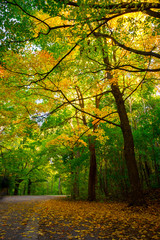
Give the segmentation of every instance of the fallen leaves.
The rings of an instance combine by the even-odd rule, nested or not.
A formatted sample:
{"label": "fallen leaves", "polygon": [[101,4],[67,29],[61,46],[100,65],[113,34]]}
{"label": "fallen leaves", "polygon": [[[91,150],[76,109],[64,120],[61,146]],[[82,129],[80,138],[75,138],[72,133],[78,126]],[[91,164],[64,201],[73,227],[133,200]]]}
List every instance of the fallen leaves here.
{"label": "fallen leaves", "polygon": [[41,209],[40,214],[40,231],[47,235],[48,239],[52,237],[59,239],[124,239],[122,240],[137,239],[145,240],[154,239],[160,239],[160,209],[156,207],[156,213],[152,215],[155,206],[151,206],[147,208],[128,208],[125,203],[99,203],[93,202],[93,203],[78,201],[53,200],[49,200],[39,204],[39,208]]}
{"label": "fallen leaves", "polygon": [[37,234],[39,240],[48,239],[63,239],[67,240],[71,239],[92,240],[90,239],[130,240],[137,239],[141,240],[160,239],[160,208],[158,203],[152,204],[147,208],[141,207],[128,208],[126,203],[108,203],[92,202],[78,201],[56,200],[44,200],[46,201],[33,202],[22,204],[9,204],[3,207],[0,204],[0,239],[17,239],[16,237],[28,239]]}
{"label": "fallen leaves", "polygon": [[[33,214],[33,205],[30,201],[30,203],[25,202],[25,204],[23,203],[13,204],[15,203],[4,203],[0,202],[0,239],[10,240],[15,239],[20,235],[20,238],[24,237],[25,234],[23,234],[30,218]],[[34,228],[33,231],[34,233]]]}

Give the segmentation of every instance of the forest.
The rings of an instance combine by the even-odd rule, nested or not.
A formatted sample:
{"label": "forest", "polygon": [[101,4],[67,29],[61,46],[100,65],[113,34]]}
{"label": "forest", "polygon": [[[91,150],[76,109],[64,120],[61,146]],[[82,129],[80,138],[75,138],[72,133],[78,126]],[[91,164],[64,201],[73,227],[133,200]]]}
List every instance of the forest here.
{"label": "forest", "polygon": [[1,0],[0,7],[0,149],[0,173],[1,191],[6,190],[5,194],[12,195],[70,195],[74,199],[82,199],[90,201],[112,199],[128,200],[131,205],[145,203],[145,195],[160,187],[160,41],[160,4],[158,0],[129,1],[113,0],[31,0]]}

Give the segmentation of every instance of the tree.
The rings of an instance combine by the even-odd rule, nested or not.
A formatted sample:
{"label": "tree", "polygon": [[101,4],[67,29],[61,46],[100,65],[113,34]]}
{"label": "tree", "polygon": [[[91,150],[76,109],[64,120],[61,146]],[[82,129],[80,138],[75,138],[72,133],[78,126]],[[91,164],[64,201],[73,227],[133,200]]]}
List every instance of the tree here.
{"label": "tree", "polygon": [[[9,62],[3,52],[3,59],[2,66],[13,74],[18,74],[21,76],[18,87],[25,89],[26,87],[31,88],[37,91],[39,95],[45,92],[53,94],[55,100],[58,96],[55,109],[48,112],[53,113],[62,107],[69,105],[73,108],[100,121],[104,120],[108,123],[121,127],[124,139],[124,147],[125,155],[132,191],[132,204],[141,202],[142,194],[135,157],[134,148],[134,144],[131,130],[125,106],[125,102],[138,88],[146,79],[147,74],[149,80],[153,76],[152,73],[160,71],[159,64],[159,58],[160,58],[158,46],[159,42],[158,34],[159,18],[159,3],[142,2],[124,3],[119,3],[102,1],[97,3],[93,1],[86,2],[58,1],[39,2],[38,7],[36,1],[27,9],[29,2],[22,2],[6,1],[1,5],[10,9],[7,13],[8,19],[12,19],[13,15],[19,14],[19,22],[15,20],[15,25],[20,24],[20,31],[14,32],[9,21],[4,21],[4,14],[1,14],[5,29],[9,31],[9,39],[4,41],[3,47],[7,48],[10,43],[12,50],[19,49],[29,41],[46,50],[52,54],[54,53],[56,57],[46,69],[39,66],[34,67],[30,66],[29,73],[25,63],[27,62],[22,60],[23,71],[16,68],[9,64]],[[77,74],[87,74],[89,81],[96,82],[94,78],[104,78],[108,83],[111,88],[107,88],[106,94],[112,93],[117,109],[120,120],[120,124],[109,120],[103,115],[102,117],[84,110],[83,108],[77,108],[75,99],[70,99],[68,89],[70,83],[66,78],[67,86],[64,83],[64,77],[67,69],[69,74],[73,77]],[[25,17],[27,19],[26,34],[22,28]],[[75,60],[79,65],[78,69],[70,69],[75,64]],[[37,9],[43,11],[46,15],[41,14],[36,11]],[[56,26],[57,17],[60,20]],[[54,34],[56,34],[58,40],[55,40]],[[53,47],[53,38],[56,46]],[[139,32],[144,32],[141,37]],[[131,81],[126,81],[128,76]],[[88,80],[84,79],[86,85]],[[60,80],[55,79],[61,76]],[[66,86],[62,88],[62,84]],[[51,17],[54,19],[47,19]]]}

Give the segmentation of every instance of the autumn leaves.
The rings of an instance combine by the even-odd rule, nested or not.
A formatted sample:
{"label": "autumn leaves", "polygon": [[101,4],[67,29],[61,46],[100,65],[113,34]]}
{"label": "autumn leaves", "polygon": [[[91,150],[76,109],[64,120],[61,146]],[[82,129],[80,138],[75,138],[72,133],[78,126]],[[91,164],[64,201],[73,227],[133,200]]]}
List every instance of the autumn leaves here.
{"label": "autumn leaves", "polygon": [[40,223],[40,232],[42,236],[48,236],[48,238],[56,237],[59,239],[116,239],[126,240],[135,239],[147,240],[145,239],[158,239],[160,236],[160,230],[158,229],[159,223],[159,209],[153,215],[154,208],[155,206],[151,206],[147,209],[143,208],[129,209],[127,208],[125,203],[96,203],[65,201],[48,201],[40,204],[42,211],[40,214],[41,218]]}

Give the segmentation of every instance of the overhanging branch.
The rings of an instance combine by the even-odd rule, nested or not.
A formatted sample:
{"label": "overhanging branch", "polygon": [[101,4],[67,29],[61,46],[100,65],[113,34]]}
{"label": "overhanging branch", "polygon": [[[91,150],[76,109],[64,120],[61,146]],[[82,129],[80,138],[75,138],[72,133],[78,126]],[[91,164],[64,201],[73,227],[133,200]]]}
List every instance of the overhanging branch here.
{"label": "overhanging branch", "polygon": [[99,32],[95,32],[94,30],[93,34],[97,37],[109,38],[110,39],[118,46],[130,52],[131,52],[141,55],[146,56],[150,56],[160,59],[160,54],[156,53],[152,51],[145,51],[134,49],[135,48],[128,47],[125,45],[119,42],[112,36],[108,34],[104,34]]}

